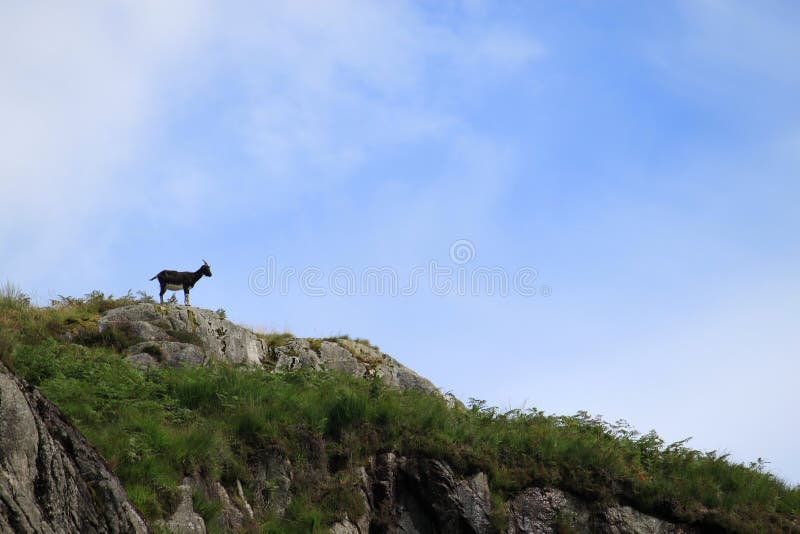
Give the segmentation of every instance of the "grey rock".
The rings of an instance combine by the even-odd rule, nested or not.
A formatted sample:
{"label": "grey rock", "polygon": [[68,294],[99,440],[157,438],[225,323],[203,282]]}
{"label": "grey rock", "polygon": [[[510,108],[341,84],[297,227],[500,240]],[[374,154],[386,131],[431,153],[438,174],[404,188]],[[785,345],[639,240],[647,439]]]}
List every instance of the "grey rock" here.
{"label": "grey rock", "polygon": [[352,357],[362,364],[366,369],[366,376],[377,376],[390,385],[403,389],[415,389],[441,395],[438,389],[429,381],[403,365],[390,356],[364,343],[346,339],[340,339],[336,341],[351,353]]}
{"label": "grey rock", "polygon": [[276,451],[265,451],[251,457],[248,465],[251,476],[251,484],[250,489],[253,496],[253,505],[269,514],[274,514],[279,517],[283,516],[291,501],[292,470],[290,462],[283,453]]}
{"label": "grey rock", "polygon": [[240,503],[243,515],[245,520],[250,522],[254,521],[255,517],[254,512],[245,495],[243,489],[241,482],[237,478],[236,485],[237,495]]}
{"label": "grey rock", "polygon": [[174,534],[207,534],[206,526],[202,517],[194,511],[193,506],[192,495],[194,490],[193,485],[193,481],[187,477],[182,485],[178,486],[178,490],[180,495],[180,501],[177,509],[171,517],[163,525]]}
{"label": "grey rock", "polygon": [[0,363],[0,533],[90,533],[94,532],[133,533],[147,533],[148,528],[144,520],[129,501],[122,486],[99,455],[72,424],[68,422],[58,409],[21,379],[12,374]]}
{"label": "grey rock", "polygon": [[324,369],[341,372],[358,378],[363,377],[367,374],[367,368],[362,362],[357,359],[353,353],[339,343],[328,341],[322,341],[320,347],[319,356]]}
{"label": "grey rock", "polygon": [[214,481],[208,491],[210,498],[221,506],[218,516],[215,522],[226,532],[239,532],[244,528],[245,522],[245,513],[233,504],[226,490],[219,481]]}
{"label": "grey rock", "polygon": [[[340,532],[347,532],[354,525],[362,532],[388,532],[437,534],[444,533],[493,534],[498,531],[491,522],[492,504],[488,477],[482,472],[467,478],[458,477],[446,462],[432,459],[399,457],[392,453],[385,453],[370,458],[361,476],[368,508],[363,521],[353,522],[351,518],[336,525]],[[695,531],[642,513],[627,506],[607,505],[585,501],[559,489],[533,487],[522,491],[506,504],[505,510],[508,522],[503,534],[553,534],[559,532],[595,532],[603,534],[687,534]]]}
{"label": "grey rock", "polygon": [[[160,335],[159,331],[168,336],[168,330],[194,335],[211,358],[236,363],[260,364],[266,355],[266,347],[263,341],[251,331],[219,317],[215,312],[199,308],[167,304],[140,303],[110,310],[104,313],[97,324],[101,330],[112,325],[129,325],[132,330],[138,330],[149,336],[144,339],[159,340],[169,339]],[[150,323],[152,330],[141,326],[141,322]]]}
{"label": "grey rock", "polygon": [[354,521],[345,511],[344,519],[332,525],[330,531],[335,534],[368,534],[370,531],[371,518],[370,511],[370,501],[368,496],[370,481],[366,471],[364,467],[360,467],[354,471],[360,483],[359,492],[359,496],[362,502],[364,513]]}
{"label": "grey rock", "polygon": [[586,507],[561,490],[550,488],[528,488],[516,496],[508,505],[509,525],[507,532],[511,534],[546,534],[558,532],[559,524],[580,530],[589,528],[590,518]]}
{"label": "grey rock", "polygon": [[134,367],[143,371],[149,368],[154,367],[160,367],[159,362],[151,355],[147,353],[138,353],[127,356],[123,359],[130,363]]}
{"label": "grey rock", "polygon": [[161,326],[155,323],[158,319],[150,314],[142,313],[143,310],[137,310],[135,314],[129,317],[118,313],[112,313],[116,310],[110,310],[102,315],[98,322],[98,327],[101,332],[113,327],[125,327],[130,334],[143,340],[166,340],[170,338]]}
{"label": "grey rock", "polygon": [[459,479],[445,462],[437,460],[403,458],[387,453],[371,458],[366,469],[368,491],[366,495],[370,505],[368,530],[415,533],[457,533],[481,534],[494,532],[489,519],[491,504],[487,477],[480,473],[467,480]]}
{"label": "grey rock", "polygon": [[[215,360],[256,365],[272,362],[273,372],[282,373],[298,369],[331,370],[345,373],[358,378],[378,377],[391,386],[403,389],[415,389],[442,395],[432,383],[379,350],[365,343],[344,338],[325,341],[291,338],[283,345],[271,348],[252,331],[219,318],[215,312],[195,307],[164,304],[140,303],[110,310],[104,313],[97,323],[101,331],[113,326],[129,328],[130,333],[146,341],[129,348],[127,352],[131,356],[143,353],[142,348],[152,344],[161,347],[164,353],[164,361],[157,358],[159,365],[203,365]],[[151,366],[153,362],[141,356],[131,359],[132,363],[141,368]],[[195,337],[197,349],[191,348],[193,344],[185,342]]]}
{"label": "grey rock", "polygon": [[370,510],[375,514],[382,516],[394,511],[396,498],[397,460],[395,453],[387,452],[370,458],[364,472],[365,479],[362,483],[364,487]]}
{"label": "grey rock", "polygon": [[279,373],[303,368],[317,370],[321,369],[321,361],[318,354],[312,349],[308,340],[295,338],[290,340],[284,345],[275,348],[274,352],[276,360],[274,372]]}
{"label": "grey rock", "polygon": [[391,386],[403,389],[417,389],[437,395],[441,395],[438,389],[429,381],[401,364],[391,357],[364,343],[342,338],[333,341],[325,340],[319,342],[319,352],[314,350],[308,339],[291,339],[284,345],[273,349],[276,360],[275,372],[284,372],[302,368],[318,370],[335,370],[359,378],[365,378],[376,376]]}
{"label": "grey rock", "polygon": [[338,522],[331,526],[330,530],[331,534],[361,534],[356,524],[352,523],[349,519],[345,519],[344,521]]}
{"label": "grey rock", "polygon": [[469,481],[458,480],[449,465],[439,460],[408,460],[399,464],[400,470],[406,481],[410,482],[414,490],[433,511],[431,519],[438,532],[488,534],[493,531],[489,520],[490,504],[488,485],[485,475],[478,475]]}
{"label": "grey rock", "polygon": [[553,488],[528,488],[516,496],[508,505],[509,525],[506,533],[511,534],[534,534],[555,533],[565,529],[580,532],[596,532],[602,534],[681,534],[693,532],[691,529],[639,512],[628,506],[615,505],[603,506],[581,500],[563,491]]}
{"label": "grey rock", "polygon": [[468,480],[461,480],[456,484],[453,499],[465,521],[477,532],[489,532],[493,531],[489,518],[491,511],[491,506],[490,491],[488,483],[488,479],[485,473],[480,472]]}
{"label": "grey rock", "polygon": [[357,519],[355,523],[359,531],[363,533],[368,533],[371,520],[369,493],[369,479],[366,472],[366,470],[363,466],[358,468],[357,473],[360,484],[359,492],[365,512]]}
{"label": "grey rock", "polygon": [[146,303],[140,303],[112,309],[103,313],[98,321],[98,325],[101,331],[113,325],[119,326],[136,322],[141,322],[156,323],[165,317],[163,310],[168,309],[167,305],[161,306],[161,305]]}
{"label": "grey rock", "polygon": [[168,340],[169,337],[165,330],[149,322],[143,321],[135,321],[128,323],[129,333],[143,340],[153,341],[154,340]]}
{"label": "grey rock", "polygon": [[[136,344],[128,349],[132,356],[143,353],[147,349],[151,347],[157,347],[162,355],[153,357],[157,364],[172,367],[179,367],[184,365],[201,366],[205,363],[206,357],[202,349],[195,345],[187,343],[168,341],[149,341]],[[138,358],[137,361],[141,362],[143,358]]]}
{"label": "grey rock", "polygon": [[[174,514],[168,520],[159,522],[160,526],[169,531],[177,533],[220,532],[241,532],[250,531],[257,527],[254,523],[255,517],[253,511],[244,495],[241,484],[237,479],[235,488],[236,498],[232,499],[227,489],[218,480],[208,480],[196,475],[192,477],[185,477],[182,484],[177,488],[180,499],[180,503]],[[218,505],[219,509],[210,522],[206,523],[200,515],[194,510],[192,496],[196,493],[202,495],[205,499]]]}
{"label": "grey rock", "polygon": [[642,513],[628,506],[611,506],[600,513],[600,528],[597,530],[603,534],[678,534],[687,532],[684,528],[648,515]]}

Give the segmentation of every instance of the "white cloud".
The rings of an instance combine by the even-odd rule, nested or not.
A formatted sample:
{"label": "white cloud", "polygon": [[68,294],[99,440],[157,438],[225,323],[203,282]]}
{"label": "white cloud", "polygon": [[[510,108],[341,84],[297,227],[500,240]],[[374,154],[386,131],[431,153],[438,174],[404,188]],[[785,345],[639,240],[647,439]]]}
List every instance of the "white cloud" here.
{"label": "white cloud", "polygon": [[476,25],[460,31],[430,23],[410,5],[400,3],[378,4],[352,0],[324,4],[297,2],[273,4],[257,13],[228,13],[226,27],[236,29],[224,37],[231,64],[237,65],[247,98],[240,111],[241,131],[248,153],[261,167],[256,180],[266,180],[270,187],[286,194],[325,190],[340,186],[378,150],[408,142],[468,134],[470,126],[446,111],[432,95],[457,95],[492,78],[523,68],[541,54],[542,47],[530,38],[498,28],[485,29]]}
{"label": "white cloud", "polygon": [[170,70],[197,42],[199,22],[185,4],[171,3],[168,9],[158,8],[162,4],[151,2],[119,7],[100,7],[94,3],[62,5],[4,4],[0,9],[0,63],[4,83],[0,84],[0,146],[5,156],[0,161],[0,198],[4,199],[0,217],[0,241],[7,268],[29,277],[49,270],[48,263],[64,256],[74,245],[103,242],[103,224],[91,223],[100,214],[113,218],[113,213],[103,212],[101,206],[122,205],[127,199],[117,196],[115,171],[135,156],[153,124],[158,121],[159,97]]}
{"label": "white cloud", "polygon": [[[469,133],[469,127],[428,100],[427,91],[463,68],[506,71],[524,66],[540,52],[531,39],[496,28],[483,31],[478,23],[461,32],[429,22],[422,11],[409,4],[343,0],[336,2],[275,2],[267,5],[140,2],[111,7],[86,2],[64,6],[3,5],[0,17],[0,66],[5,78],[0,88],[0,145],[7,156],[0,163],[0,194],[6,201],[0,220],[3,254],[19,271],[60,258],[72,246],[96,232],[99,206],[116,206],[118,215],[151,200],[164,186],[156,181],[169,178],[156,161],[137,161],[154,155],[178,160],[162,162],[165,167],[199,168],[202,164],[191,154],[171,154],[169,147],[154,152],[151,138],[170,143],[160,132],[171,118],[170,104],[192,105],[186,94],[235,87],[244,97],[226,112],[233,124],[229,143],[240,143],[257,165],[244,173],[222,176],[208,175],[205,196],[256,193],[267,184],[283,196],[339,186],[380,148],[424,137]],[[114,227],[115,211],[104,211],[103,227]],[[202,120],[203,109],[184,109],[182,113],[194,113]],[[135,178],[132,168],[147,174]],[[18,241],[9,239],[14,226]]]}

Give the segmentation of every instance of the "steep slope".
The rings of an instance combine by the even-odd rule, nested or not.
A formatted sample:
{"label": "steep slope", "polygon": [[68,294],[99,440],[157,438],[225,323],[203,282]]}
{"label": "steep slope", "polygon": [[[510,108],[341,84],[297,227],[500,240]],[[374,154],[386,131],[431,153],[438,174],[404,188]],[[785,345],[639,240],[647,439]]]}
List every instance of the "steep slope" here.
{"label": "steep slope", "polygon": [[67,421],[56,407],[0,363],[0,533],[9,534],[29,533],[92,532],[139,533],[149,532],[144,521],[128,500],[120,482],[110,471],[100,456],[73,425]]}

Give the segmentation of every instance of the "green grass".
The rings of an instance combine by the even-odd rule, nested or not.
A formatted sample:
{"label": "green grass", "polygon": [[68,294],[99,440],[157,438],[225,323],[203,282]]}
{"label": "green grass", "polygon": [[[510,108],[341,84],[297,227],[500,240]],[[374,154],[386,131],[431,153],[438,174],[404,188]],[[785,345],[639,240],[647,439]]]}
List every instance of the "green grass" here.
{"label": "green grass", "polygon": [[[593,500],[630,503],[638,509],[704,528],[760,532],[791,531],[800,512],[800,488],[788,486],[756,464],[742,466],[717,453],[692,450],[683,442],[667,444],[653,432],[640,435],[624,424],[610,424],[581,412],[572,416],[551,416],[536,410],[502,412],[474,399],[467,409],[448,409],[443,399],[420,392],[391,390],[378,380],[360,380],[338,374],[299,372],[275,375],[260,370],[223,365],[201,368],[135,370],[122,360],[114,343],[99,342],[89,347],[73,344],[58,334],[73,318],[90,324],[103,306],[90,300],[43,309],[25,305],[1,305],[0,318],[13,334],[10,353],[3,358],[62,409],[100,451],[123,482],[133,503],[150,519],[167,517],[176,504],[175,489],[185,475],[198,474],[230,487],[238,479],[248,484],[247,459],[258,451],[279,450],[289,458],[294,468],[293,500],[284,518],[259,517],[261,532],[323,532],[335,520],[358,517],[362,507],[351,467],[361,466],[368,456],[386,451],[445,460],[465,476],[482,470],[489,476],[495,511],[491,520],[499,526],[505,519],[498,505],[522,489],[534,485],[553,485]],[[196,495],[198,509],[211,519],[218,513],[215,506]]]}
{"label": "green grass", "polygon": [[93,346],[107,346],[120,350],[135,340],[123,329],[112,328],[100,334],[97,329],[97,321],[101,313],[114,308],[140,302],[149,302],[153,299],[142,292],[135,298],[130,292],[126,295],[118,298],[95,291],[81,297],[61,297],[52,301],[49,307],[39,307],[31,305],[29,297],[12,284],[6,283],[0,290],[0,360],[10,368],[14,368],[13,355],[15,347],[22,343],[35,344],[54,338],[63,341],[70,341]]}
{"label": "green grass", "polygon": [[21,307],[26,308],[30,306],[30,297],[24,293],[20,287],[7,280],[3,285],[0,285],[0,308],[4,309]]}
{"label": "green grass", "polygon": [[294,335],[289,332],[268,332],[270,333],[257,332],[256,334],[259,339],[265,341],[268,347],[272,348],[284,345],[289,341],[295,337]]}

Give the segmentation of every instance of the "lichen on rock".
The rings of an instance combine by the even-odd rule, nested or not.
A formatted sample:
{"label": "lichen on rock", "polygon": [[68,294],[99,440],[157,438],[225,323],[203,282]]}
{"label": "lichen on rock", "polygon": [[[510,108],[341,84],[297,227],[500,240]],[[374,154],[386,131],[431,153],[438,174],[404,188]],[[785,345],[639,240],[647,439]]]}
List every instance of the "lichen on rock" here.
{"label": "lichen on rock", "polygon": [[[435,385],[375,347],[363,342],[343,338],[317,339],[287,338],[278,346],[270,347],[267,341],[254,332],[222,318],[214,311],[184,306],[141,303],[109,310],[101,316],[97,326],[101,331],[114,326],[126,326],[136,332],[143,342],[128,348],[128,360],[140,368],[152,366],[204,365],[216,361],[267,367],[273,372],[280,373],[301,369],[336,371],[359,378],[379,378],[389,385],[402,389],[415,389],[441,395]],[[165,357],[149,359],[140,355],[149,346],[158,346]]]}
{"label": "lichen on rock", "polygon": [[41,533],[84,532],[139,533],[149,532],[146,523],[128,499],[122,485],[97,452],[55,406],[23,380],[13,375],[0,362],[0,533]]}

